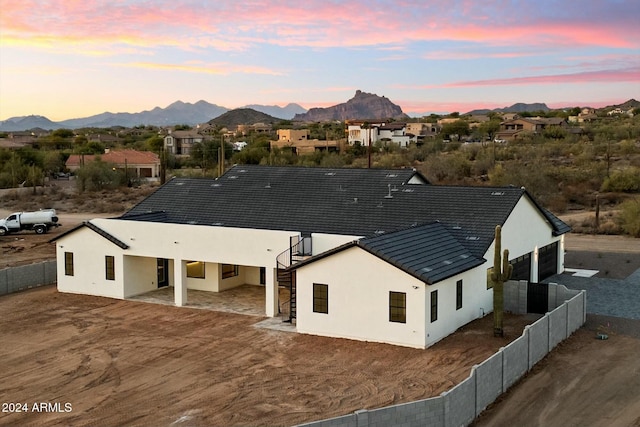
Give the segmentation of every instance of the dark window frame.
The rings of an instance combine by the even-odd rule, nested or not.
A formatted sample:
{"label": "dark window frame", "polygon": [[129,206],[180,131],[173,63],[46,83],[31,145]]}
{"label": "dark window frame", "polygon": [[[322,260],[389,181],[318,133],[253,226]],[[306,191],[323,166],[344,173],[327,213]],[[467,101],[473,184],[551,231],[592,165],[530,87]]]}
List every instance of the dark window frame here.
{"label": "dark window frame", "polygon": [[328,284],[313,283],[313,312],[316,313],[328,314]]}
{"label": "dark window frame", "polygon": [[389,321],[396,323],[406,323],[406,292],[389,291]]}
{"label": "dark window frame", "polygon": [[221,275],[222,279],[225,279],[235,277],[239,275],[239,266],[234,264],[222,264],[221,271]]}
{"label": "dark window frame", "polygon": [[65,275],[68,276],[74,276],[74,256],[73,252],[66,252],[64,253],[65,265]]}
{"label": "dark window frame", "polygon": [[113,256],[106,255],[105,258],[105,276],[106,280],[115,280],[115,257]]}
{"label": "dark window frame", "polygon": [[430,292],[430,302],[431,314],[430,312],[431,323],[437,321],[438,317],[438,290],[435,290]]}
{"label": "dark window frame", "polygon": [[456,310],[462,309],[463,305],[463,280],[461,279],[456,282]]}

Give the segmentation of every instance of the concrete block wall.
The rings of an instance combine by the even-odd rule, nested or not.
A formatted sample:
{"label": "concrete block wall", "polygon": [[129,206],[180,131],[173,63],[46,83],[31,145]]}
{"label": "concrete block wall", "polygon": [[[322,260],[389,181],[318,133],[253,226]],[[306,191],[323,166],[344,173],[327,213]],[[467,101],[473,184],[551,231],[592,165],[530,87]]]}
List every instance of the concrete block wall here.
{"label": "concrete block wall", "polygon": [[526,314],[527,310],[527,300],[528,282],[525,280],[518,281],[510,280],[504,283],[504,309],[505,311],[517,314]]}
{"label": "concrete block wall", "polygon": [[437,426],[444,425],[444,400],[440,398],[432,398],[428,399],[396,405],[391,407],[377,409],[368,411],[368,427],[378,427],[395,426],[400,425],[410,427]]}
{"label": "concrete block wall", "polygon": [[555,309],[581,292],[580,290],[572,290],[567,288],[563,285],[561,285],[554,283],[549,283],[549,309]]}
{"label": "concrete block wall", "polygon": [[582,290],[579,295],[570,299],[567,303],[568,316],[567,325],[567,337],[581,327],[586,321],[586,291]]}
{"label": "concrete block wall", "polygon": [[549,320],[549,352],[558,345],[558,344],[568,337],[567,329],[568,317],[568,304],[563,304],[548,314]]}
{"label": "concrete block wall", "polygon": [[522,336],[512,342],[501,350],[503,354],[503,391],[505,391],[521,378],[529,369],[529,343],[528,332],[526,329]]}
{"label": "concrete block wall", "polygon": [[549,319],[548,314],[532,324],[524,328],[528,331],[529,345],[529,370],[549,352],[549,340],[548,336],[549,330]]}
{"label": "concrete block wall", "polygon": [[[480,364],[474,366],[468,378],[450,390],[443,393],[438,397],[371,410],[360,410],[347,416],[304,424],[305,427],[384,427],[388,426],[419,427],[456,427],[469,425],[485,408],[523,376],[559,342],[573,333],[586,321],[586,291],[580,291],[576,295],[531,325],[527,326],[520,337]],[[520,284],[516,282],[518,291],[520,293]]]}
{"label": "concrete block wall", "polygon": [[457,426],[461,426],[470,424],[476,416],[476,377],[472,371],[471,376],[464,381],[460,383],[450,390],[442,394],[444,401],[444,427]]}
{"label": "concrete block wall", "polygon": [[476,414],[481,413],[487,406],[493,402],[503,393],[504,351],[499,351],[479,365],[473,368],[476,379]]}
{"label": "concrete block wall", "polygon": [[57,268],[56,261],[54,260],[28,265],[8,268],[0,270],[0,295],[3,295],[20,291],[35,287],[56,283],[56,272]]}

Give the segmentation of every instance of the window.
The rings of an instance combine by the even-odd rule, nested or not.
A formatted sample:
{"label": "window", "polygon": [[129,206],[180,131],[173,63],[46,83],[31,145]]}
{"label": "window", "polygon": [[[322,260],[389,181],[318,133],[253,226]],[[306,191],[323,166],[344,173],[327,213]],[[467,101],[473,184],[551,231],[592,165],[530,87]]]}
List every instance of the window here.
{"label": "window", "polygon": [[187,261],[186,266],[187,264],[187,278],[196,278],[205,279],[205,263],[198,261]]}
{"label": "window", "polygon": [[313,283],[313,312],[320,313],[328,314],[328,285],[324,284],[319,284]]}
{"label": "window", "polygon": [[65,275],[70,276],[74,276],[74,270],[73,253],[69,252],[65,252]]}
{"label": "window", "polygon": [[492,281],[491,276],[493,269],[494,268],[491,268],[487,269],[487,289],[492,289],[493,287],[493,279]]}
{"label": "window", "polygon": [[462,308],[463,304],[463,280],[458,280],[456,283],[456,310],[458,310]]}
{"label": "window", "polygon": [[433,290],[430,295],[431,307],[431,322],[435,322],[437,320],[438,314],[438,290]]}
{"label": "window", "polygon": [[389,291],[389,321],[391,322],[406,323],[406,293],[402,292]]}
{"label": "window", "polygon": [[222,279],[238,276],[239,272],[239,268],[238,265],[226,264],[222,264]]}
{"label": "window", "polygon": [[114,256],[105,256],[105,262],[106,280],[115,280],[115,261]]}

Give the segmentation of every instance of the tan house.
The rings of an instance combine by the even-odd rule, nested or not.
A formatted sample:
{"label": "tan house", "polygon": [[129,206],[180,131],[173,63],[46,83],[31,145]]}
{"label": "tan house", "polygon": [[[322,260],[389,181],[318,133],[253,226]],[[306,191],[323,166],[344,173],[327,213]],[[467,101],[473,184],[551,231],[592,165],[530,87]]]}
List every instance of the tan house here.
{"label": "tan house", "polygon": [[200,143],[204,141],[205,137],[196,131],[192,130],[186,130],[172,131],[170,130],[168,135],[164,136],[164,148],[169,153],[178,156],[188,156],[196,143]]}
{"label": "tan house", "polygon": [[237,125],[237,132],[242,134],[243,136],[251,132],[262,133],[268,133],[272,131],[272,125],[268,123],[267,124],[263,123],[256,123],[249,125]]}
{"label": "tan house", "polygon": [[294,154],[305,154],[312,153],[316,151],[343,152],[344,148],[344,141],[309,139],[309,129],[281,129],[277,131],[278,139],[277,141],[270,141],[271,147],[286,148],[290,148]]}
{"label": "tan house", "polygon": [[495,135],[496,140],[512,141],[522,137],[526,134],[535,134],[540,133],[545,129],[549,127],[556,126],[566,127],[567,123],[563,118],[556,117],[550,118],[538,118],[519,118],[502,122],[500,126],[500,130]]}
{"label": "tan house", "polygon": [[160,160],[158,155],[152,152],[132,150],[120,150],[116,151],[107,149],[104,154],[98,155],[71,155],[66,162],[66,168],[73,172],[77,170],[83,165],[93,161],[99,158],[104,162],[112,163],[116,165],[116,169],[126,171],[132,177],[143,178],[149,180],[158,180],[160,173]]}

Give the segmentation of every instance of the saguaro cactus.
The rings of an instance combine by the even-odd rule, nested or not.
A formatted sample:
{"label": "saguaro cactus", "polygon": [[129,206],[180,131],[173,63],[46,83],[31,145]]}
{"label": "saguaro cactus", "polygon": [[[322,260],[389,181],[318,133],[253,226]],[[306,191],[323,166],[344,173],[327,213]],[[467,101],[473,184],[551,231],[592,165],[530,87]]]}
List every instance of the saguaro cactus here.
{"label": "saguaro cactus", "polygon": [[494,332],[494,336],[504,336],[503,325],[504,299],[504,282],[510,279],[514,267],[509,262],[509,252],[506,248],[501,258],[501,227],[499,224],[495,229],[494,254],[494,264],[490,276],[493,286],[493,302]]}

